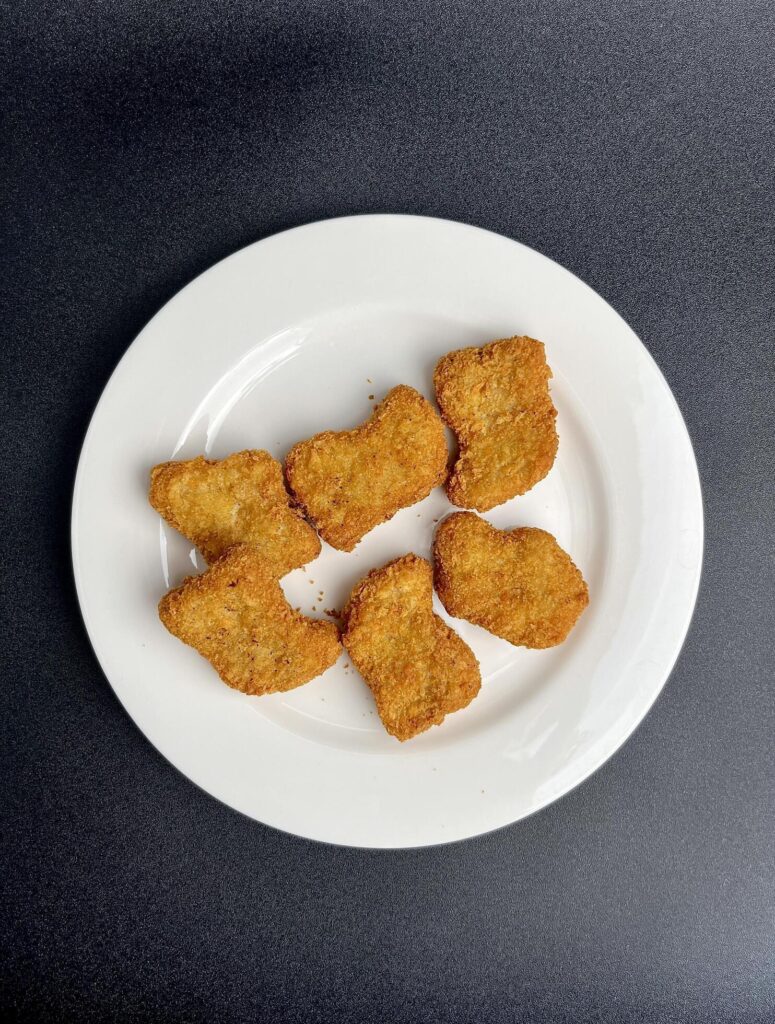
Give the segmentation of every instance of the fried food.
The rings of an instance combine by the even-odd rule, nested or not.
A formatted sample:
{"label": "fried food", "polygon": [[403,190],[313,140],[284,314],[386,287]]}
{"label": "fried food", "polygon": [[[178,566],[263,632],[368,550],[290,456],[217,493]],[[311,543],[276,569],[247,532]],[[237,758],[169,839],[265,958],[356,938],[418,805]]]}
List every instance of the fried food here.
{"label": "fried food", "polygon": [[501,532],[472,512],[453,513],[438,526],[434,542],[434,570],[436,591],[449,614],[480,626],[515,645],[533,648],[548,648],[563,642],[589,601],[587,586],[580,571],[551,534],[537,528],[521,528]]}
{"label": "fried food", "polygon": [[281,465],[266,451],[248,450],[232,454],[221,461],[210,461],[201,456],[188,461],[171,461],[156,466],[151,470],[150,503],[166,521],[198,547],[207,562],[213,562],[235,543],[250,543],[261,555],[263,561],[278,578],[313,559],[319,554],[321,546],[316,533],[293,503],[284,485]]}
{"label": "fried food", "polygon": [[446,486],[449,500],[457,506],[485,511],[527,491],[547,475],[555,460],[558,444],[555,420],[557,414],[549,393],[550,369],[546,361],[543,343],[527,337],[514,337],[493,342],[480,348],[468,348],[450,352],[438,362],[434,375],[436,396],[444,420],[457,436],[459,452]]}
{"label": "fried food", "polygon": [[411,387],[401,385],[392,389],[365,423],[350,431],[321,433],[295,445],[286,457],[286,472],[291,489],[324,540],[338,550],[349,551],[374,527],[390,519],[397,511],[426,497],[434,487],[445,481],[448,455],[443,425],[428,401]]}
{"label": "fried food", "polygon": [[309,619],[290,607],[275,575],[256,548],[248,544],[233,547],[202,575],[187,578],[181,586],[167,594],[159,603],[159,617],[171,633],[195,649],[211,663],[226,684],[247,694],[257,695],[290,690],[311,680],[333,665],[341,652],[338,628],[333,623]]}
{"label": "fried food", "polygon": [[470,647],[432,611],[432,571],[429,562],[410,553],[371,572],[355,587],[343,612],[344,629],[343,642],[353,662],[373,692],[378,712],[387,731],[400,740],[406,740],[441,722],[446,715],[467,706],[479,691],[481,682],[478,663]]}

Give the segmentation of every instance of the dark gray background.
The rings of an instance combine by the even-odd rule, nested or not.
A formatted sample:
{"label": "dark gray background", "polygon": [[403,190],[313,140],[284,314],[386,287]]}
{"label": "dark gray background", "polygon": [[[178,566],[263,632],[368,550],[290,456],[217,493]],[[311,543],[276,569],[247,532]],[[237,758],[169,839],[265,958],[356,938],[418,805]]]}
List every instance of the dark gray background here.
{"label": "dark gray background", "polygon": [[[770,0],[359,3],[226,0],[0,2],[3,91],[2,401],[3,717],[4,878],[2,1003],[18,1020],[446,1022],[481,1021],[772,1021],[775,1016],[773,602],[773,130],[775,11]],[[122,711],[95,662],[81,623],[71,579],[68,533],[71,491],[79,447],[95,402],[118,359],[152,313],[192,277],[237,248],[284,227],[364,210],[410,212],[460,219],[519,239],[572,269],[618,309],[653,353],[677,396],[696,447],[706,503],[707,547],[702,589],[688,641],[665,692],[633,738],[591,781],[533,819],[475,841],[418,852],[359,852],[300,841],[244,819],[197,791],[153,750]]]}

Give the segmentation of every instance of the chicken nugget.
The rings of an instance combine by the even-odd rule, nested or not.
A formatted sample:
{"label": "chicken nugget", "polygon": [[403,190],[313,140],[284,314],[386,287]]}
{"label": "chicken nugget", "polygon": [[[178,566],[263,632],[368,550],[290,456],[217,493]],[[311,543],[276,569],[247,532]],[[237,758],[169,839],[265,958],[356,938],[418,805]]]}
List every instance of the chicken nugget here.
{"label": "chicken nugget", "polygon": [[247,694],[257,695],[290,690],[311,680],[335,663],[341,652],[338,628],[333,623],[310,619],[292,609],[286,600],[277,578],[255,547],[242,544],[233,547],[203,574],[186,579],[182,585],[162,598],[158,608],[161,621],[171,633],[196,650],[211,663],[226,684]]}
{"label": "chicken nugget", "polygon": [[589,601],[588,589],[580,571],[551,534],[536,528],[521,528],[502,532],[471,512],[453,513],[438,526],[434,541],[434,571],[436,591],[449,615],[467,620],[516,645],[531,648],[548,648],[563,642]]}
{"label": "chicken nugget", "polygon": [[451,352],[438,361],[434,375],[436,396],[444,420],[457,436],[459,452],[446,486],[449,500],[457,506],[485,511],[527,491],[547,475],[555,459],[558,443],[555,421],[557,413],[550,396],[548,383],[551,377],[542,343],[528,337],[514,337],[493,342],[479,348],[472,347]]}
{"label": "chicken nugget", "polygon": [[151,469],[150,503],[163,518],[199,548],[207,562],[213,562],[235,543],[250,543],[259,551],[264,562],[278,578],[313,559],[319,554],[321,546],[315,531],[305,520],[302,513],[293,503],[284,485],[281,465],[266,451],[248,450],[233,454],[220,461],[208,460],[201,456],[187,461],[173,461],[160,464]]}
{"label": "chicken nugget", "polygon": [[323,537],[334,548],[348,552],[374,527],[390,519],[397,511],[426,497],[434,487],[445,481],[448,455],[443,425],[429,402],[413,388],[402,385],[392,389],[378,406],[369,420],[353,430],[321,433],[295,445],[286,457],[286,472],[291,490]]}
{"label": "chicken nugget", "polygon": [[432,611],[432,569],[427,561],[413,554],[408,554],[372,571],[354,588],[343,614],[344,629],[343,642],[353,662],[373,692],[380,717],[387,731],[402,742],[441,722],[446,715],[467,706],[479,691],[481,682],[478,662],[470,647]]}

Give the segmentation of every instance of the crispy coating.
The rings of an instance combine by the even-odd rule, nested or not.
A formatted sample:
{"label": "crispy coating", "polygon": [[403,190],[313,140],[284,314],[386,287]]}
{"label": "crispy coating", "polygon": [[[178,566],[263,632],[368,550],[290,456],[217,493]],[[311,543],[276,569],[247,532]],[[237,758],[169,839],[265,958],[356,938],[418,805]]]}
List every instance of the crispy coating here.
{"label": "crispy coating", "polygon": [[532,648],[548,648],[563,642],[589,601],[587,585],[577,567],[551,534],[537,528],[521,528],[501,532],[472,512],[453,513],[438,526],[434,542],[434,568],[436,591],[449,614],[472,622],[516,645]]}
{"label": "crispy coating", "polygon": [[286,491],[280,464],[266,451],[248,450],[232,454],[222,461],[212,461],[200,456],[192,460],[162,463],[151,470],[150,503],[166,521],[195,544],[208,562],[213,562],[234,544],[249,543],[257,548],[266,564],[278,578],[315,558],[320,552],[320,541]]}
{"label": "crispy coating", "polygon": [[448,454],[443,425],[428,401],[411,387],[402,385],[392,389],[365,423],[350,431],[321,433],[295,445],[287,455],[286,472],[291,489],[324,539],[338,550],[349,551],[374,527],[390,519],[397,511],[426,497],[435,486],[443,483],[446,476]]}
{"label": "crispy coating", "polygon": [[478,663],[470,647],[432,611],[432,571],[429,562],[410,553],[369,573],[354,589],[343,613],[344,627],[343,641],[352,661],[373,692],[379,714],[387,731],[402,742],[441,722],[446,715],[467,706],[479,691],[481,682]]}
{"label": "crispy coating", "polygon": [[434,375],[436,396],[444,420],[456,435],[460,452],[445,487],[450,501],[457,506],[485,511],[527,491],[548,474],[557,453],[556,411],[550,396],[548,383],[551,377],[542,342],[526,337],[514,337],[492,342],[480,348],[468,348],[450,352],[438,362]]}
{"label": "crispy coating", "polygon": [[194,648],[210,662],[226,684],[247,694],[256,695],[289,690],[308,682],[334,664],[341,652],[338,628],[333,623],[309,619],[290,607],[275,576],[256,549],[248,544],[233,547],[203,574],[186,579],[182,585],[162,598],[158,608],[161,621],[172,634]]}

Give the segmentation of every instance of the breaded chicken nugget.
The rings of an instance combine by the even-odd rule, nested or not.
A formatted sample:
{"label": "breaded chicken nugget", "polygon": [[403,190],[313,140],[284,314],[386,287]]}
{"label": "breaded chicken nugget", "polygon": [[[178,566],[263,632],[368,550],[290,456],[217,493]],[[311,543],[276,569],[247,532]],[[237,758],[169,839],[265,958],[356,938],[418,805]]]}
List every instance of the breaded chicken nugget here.
{"label": "breaded chicken nugget", "polygon": [[344,630],[343,641],[352,661],[373,692],[379,714],[387,731],[403,742],[443,720],[446,715],[467,706],[479,691],[481,682],[478,663],[470,647],[432,611],[432,571],[429,562],[410,553],[371,572],[355,587],[343,612]]}
{"label": "breaded chicken nugget", "polygon": [[521,528],[501,532],[472,512],[453,513],[438,526],[434,542],[434,569],[436,590],[449,615],[467,620],[516,645],[532,648],[548,648],[563,642],[588,603],[588,588],[579,570],[551,534],[537,528]]}
{"label": "breaded chicken nugget", "polygon": [[304,519],[300,510],[294,506],[284,484],[281,465],[266,451],[250,450],[232,454],[220,462],[208,460],[201,456],[188,461],[171,461],[156,466],[151,470],[150,503],[166,521],[196,545],[208,562],[214,561],[235,543],[250,543],[259,551],[265,563],[278,578],[315,558],[320,552],[320,542],[314,530]]}
{"label": "breaded chicken nugget", "polygon": [[556,412],[549,393],[551,371],[546,362],[543,343],[527,337],[516,337],[490,343],[480,348],[468,348],[451,352],[441,359],[435,368],[434,381],[437,400],[444,420],[457,436],[459,453],[446,487],[449,499],[454,505],[485,511],[530,489],[550,471],[556,455],[558,440],[555,424]]}
{"label": "breaded chicken nugget", "polygon": [[390,519],[397,511],[424,498],[445,479],[448,455],[443,425],[428,401],[411,387],[401,385],[392,389],[364,424],[350,431],[321,433],[295,445],[286,457],[286,472],[291,489],[324,539],[338,550],[349,551],[374,527]]}
{"label": "breaded chicken nugget", "polygon": [[236,545],[213,564],[204,574],[186,579],[182,585],[162,598],[158,608],[161,621],[172,634],[194,648],[210,662],[227,685],[248,694],[257,695],[289,690],[308,682],[334,664],[341,652],[338,628],[333,623],[312,620],[293,610],[287,602],[273,570],[269,570],[260,553],[251,545]]}

